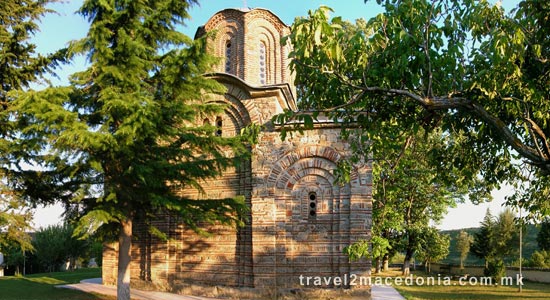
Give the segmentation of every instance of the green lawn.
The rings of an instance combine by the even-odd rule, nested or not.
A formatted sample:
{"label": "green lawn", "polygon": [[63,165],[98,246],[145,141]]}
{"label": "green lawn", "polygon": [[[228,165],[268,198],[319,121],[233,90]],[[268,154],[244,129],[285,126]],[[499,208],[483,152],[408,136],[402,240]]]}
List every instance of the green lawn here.
{"label": "green lawn", "polygon": [[550,285],[538,283],[524,282],[523,290],[521,294],[518,292],[518,288],[514,286],[438,286],[394,286],[405,298],[410,300],[415,299],[438,299],[442,300],[457,299],[495,300],[510,299],[528,299],[532,300],[539,299],[550,299]]}
{"label": "green lawn", "polygon": [[59,288],[55,288],[55,285],[59,285],[77,283],[84,279],[101,277],[101,269],[97,268],[91,269],[82,269],[71,272],[66,272],[46,273],[30,275],[25,277],[13,277],[15,276],[0,277],[0,299],[5,300],[70,300],[113,300],[117,297],[102,296],[104,295],[89,294],[73,290]]}
{"label": "green lawn", "polygon": [[[425,285],[421,286],[413,285],[409,286],[403,285],[393,285],[406,299],[413,300],[433,299],[442,300],[458,299],[487,300],[520,299],[539,300],[550,299],[550,284],[546,284],[530,282],[524,282],[523,290],[520,295],[517,286],[496,286],[470,285],[460,286],[458,280],[452,280],[449,285]],[[392,270],[390,272],[379,275],[382,277],[392,277],[399,276],[400,271]],[[433,276],[437,278],[437,274],[428,275],[422,272],[413,272],[415,276],[421,276],[425,278],[428,276]]]}

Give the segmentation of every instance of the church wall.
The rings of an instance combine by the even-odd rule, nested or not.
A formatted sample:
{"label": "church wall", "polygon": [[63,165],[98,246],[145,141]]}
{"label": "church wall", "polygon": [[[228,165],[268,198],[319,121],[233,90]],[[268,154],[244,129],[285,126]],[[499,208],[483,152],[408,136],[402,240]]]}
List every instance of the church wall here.
{"label": "church wall", "polygon": [[[370,216],[372,209],[372,182],[369,165],[358,166],[352,174],[352,181],[347,185],[340,187],[334,183],[333,171],[338,161],[351,153],[348,144],[340,138],[340,129],[323,128],[305,131],[303,135],[296,133],[285,141],[280,140],[279,132],[266,132],[255,149],[252,164],[253,181],[252,204],[253,255],[255,286],[269,286],[292,287],[299,284],[299,276],[343,276],[350,273],[361,274],[368,273],[370,264],[364,261],[350,264],[348,259],[342,252],[344,247],[357,240],[369,238],[370,226]],[[316,198],[316,215],[313,219],[308,215],[311,201],[307,198],[314,193]]]}
{"label": "church wall", "polygon": [[[257,287],[299,287],[299,276],[343,276],[349,274],[366,275],[370,269],[370,261],[350,262],[342,252],[344,247],[355,241],[370,239],[372,204],[372,171],[369,163],[354,166],[351,183],[341,186],[335,184],[334,170],[339,161],[351,155],[349,144],[340,137],[340,129],[329,123],[316,123],[314,129],[301,133],[293,132],[283,141],[277,128],[270,121],[273,115],[295,108],[295,89],[287,58],[291,46],[279,44],[281,37],[289,34],[289,28],[270,12],[262,9],[243,11],[228,9],[214,15],[204,27],[205,32],[219,30],[211,50],[223,60],[216,70],[233,76],[218,74],[213,77],[227,87],[226,95],[212,95],[211,101],[228,104],[225,113],[199,120],[219,127],[219,134],[225,137],[238,135],[241,129],[252,123],[265,126],[257,144],[252,146],[251,160],[242,163],[240,167],[227,170],[218,178],[203,182],[206,196],[190,188],[180,192],[184,196],[198,199],[243,196],[250,210],[243,228],[204,224],[209,236],[199,235],[183,225],[184,221],[175,216],[159,215],[153,224],[168,236],[169,240],[162,240],[150,234],[145,226],[138,221],[134,227],[131,271],[133,280],[142,280],[164,285],[185,283]],[[105,245],[103,260],[103,279],[106,284],[116,284],[117,250],[115,244]],[[265,45],[265,77],[262,77],[260,46]],[[231,40],[231,51],[227,51],[227,40]]]}
{"label": "church wall", "polygon": [[[254,146],[250,169],[240,174],[233,169],[219,179],[208,182],[205,186],[208,197],[229,197],[246,194],[251,210],[249,223],[239,230],[226,226],[207,226],[212,235],[207,237],[199,235],[184,227],[176,217],[160,216],[156,224],[162,231],[167,232],[172,240],[162,241],[147,234],[144,228],[135,228],[134,233],[138,237],[133,248],[132,278],[157,282],[187,282],[236,286],[275,287],[296,287],[299,283],[299,276],[343,276],[347,274],[367,274],[371,263],[363,261],[352,264],[342,252],[344,247],[357,240],[370,239],[370,215],[372,211],[372,180],[369,164],[356,166],[350,183],[341,187],[335,184],[333,171],[340,160],[350,154],[349,145],[340,138],[340,128],[321,128],[307,131],[302,135],[295,132],[283,142],[280,138],[280,133],[276,131],[262,133],[259,144]],[[104,253],[104,269],[116,268],[114,251]],[[309,197],[313,192],[316,196],[316,218],[309,217]],[[198,196],[189,190],[187,196]],[[109,271],[103,275],[109,277]]]}
{"label": "church wall", "polygon": [[[168,240],[162,240],[148,232],[148,228],[138,220],[134,221],[133,235],[131,273],[132,280],[141,280],[163,285],[192,282],[196,284],[219,284],[231,286],[250,286],[252,273],[249,269],[251,257],[251,239],[249,225],[239,229],[232,226],[201,224],[201,226],[208,234],[199,234],[185,226],[181,217],[166,214],[157,216],[152,225],[167,235]],[[250,173],[245,165],[238,170],[229,170],[218,178],[204,182],[203,187],[206,194],[202,197],[216,199],[246,195],[247,183],[246,176],[250,177]],[[116,284],[117,254],[117,243],[105,245],[103,257],[103,279],[105,284]],[[201,197],[198,192],[192,189],[183,191],[180,195],[192,198],[197,198]]]}

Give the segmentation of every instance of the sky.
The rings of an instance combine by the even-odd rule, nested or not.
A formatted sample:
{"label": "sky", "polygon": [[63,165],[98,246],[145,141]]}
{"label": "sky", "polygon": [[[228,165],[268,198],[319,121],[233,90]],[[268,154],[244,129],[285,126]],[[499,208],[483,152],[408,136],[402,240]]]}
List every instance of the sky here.
{"label": "sky", "polygon": [[[369,19],[382,11],[376,4],[375,0],[370,0],[365,4],[363,0],[204,0],[199,2],[199,6],[194,6],[190,11],[191,18],[182,30],[187,35],[193,37],[197,28],[207,22],[209,18],[219,11],[226,8],[262,8],[269,9],[278,16],[287,24],[291,25],[295,18],[301,16],[306,16],[309,10],[313,10],[324,4],[334,9],[333,16],[341,16],[345,19],[353,21],[359,18]],[[66,46],[69,41],[85,37],[88,27],[87,21],[75,13],[84,1],[78,0],[68,0],[63,3],[58,3],[51,6],[58,13],[48,15],[43,18],[40,25],[40,32],[36,33],[33,40],[37,47],[37,51],[41,53],[49,53]],[[494,200],[490,203],[475,205],[467,203],[459,204],[456,208],[450,209],[448,214],[437,227],[441,229],[453,229],[477,227],[489,207],[494,215],[503,210],[504,196],[510,193],[510,188],[506,186],[503,190],[493,192]],[[35,211],[34,225],[36,229],[61,222],[61,214],[64,210],[59,206],[50,206],[45,208],[41,207]],[[65,85],[69,75],[84,68],[86,64],[84,57],[79,57],[74,60],[72,64],[65,66],[57,72],[58,78],[51,78],[53,85]],[[517,4],[518,0],[503,0],[502,4],[505,9],[509,10]]]}

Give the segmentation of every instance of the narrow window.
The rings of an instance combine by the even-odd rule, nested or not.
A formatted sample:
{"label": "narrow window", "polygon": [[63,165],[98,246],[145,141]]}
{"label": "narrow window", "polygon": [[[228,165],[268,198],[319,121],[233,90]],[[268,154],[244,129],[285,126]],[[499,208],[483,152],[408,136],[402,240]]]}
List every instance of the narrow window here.
{"label": "narrow window", "polygon": [[316,193],[314,192],[310,192],[309,195],[309,214],[308,219],[310,220],[314,220],[316,219],[317,211],[317,200]]}
{"label": "narrow window", "polygon": [[225,63],[225,69],[226,73],[231,73],[231,50],[232,45],[231,40],[229,40],[226,42]]}
{"label": "narrow window", "polygon": [[222,132],[223,122],[221,117],[217,117],[216,120],[216,125],[217,129],[216,132],[216,136],[222,136]]}
{"label": "narrow window", "polygon": [[265,85],[267,81],[266,78],[266,48],[264,43],[260,41],[259,50],[259,69],[260,83],[264,85]]}

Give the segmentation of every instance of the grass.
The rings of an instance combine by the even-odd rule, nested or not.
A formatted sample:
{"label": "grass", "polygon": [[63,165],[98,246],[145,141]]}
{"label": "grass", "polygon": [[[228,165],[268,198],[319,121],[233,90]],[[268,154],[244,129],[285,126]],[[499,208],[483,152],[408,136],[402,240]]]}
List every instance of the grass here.
{"label": "grass", "polygon": [[73,272],[64,272],[46,273],[29,275],[25,277],[15,276],[0,277],[0,299],[5,300],[70,300],[113,300],[117,297],[112,297],[94,294],[90,294],[74,290],[59,288],[55,288],[55,285],[71,284],[80,282],[83,279],[94,278],[101,277],[101,269],[96,268],[90,269],[80,269]]}
{"label": "grass", "polygon": [[[458,299],[493,300],[512,299],[527,299],[531,300],[546,299],[550,299],[550,284],[528,282],[524,282],[522,294],[518,293],[518,286],[473,285],[460,286],[458,280],[451,280],[449,285],[437,285],[437,274],[428,274],[421,272],[413,272],[413,276],[417,276],[421,277],[432,276],[436,278],[436,285],[394,285],[401,295],[410,300],[433,299],[443,300]],[[390,270],[389,272],[381,274],[380,277],[393,277],[400,276],[400,271],[396,270]]]}

